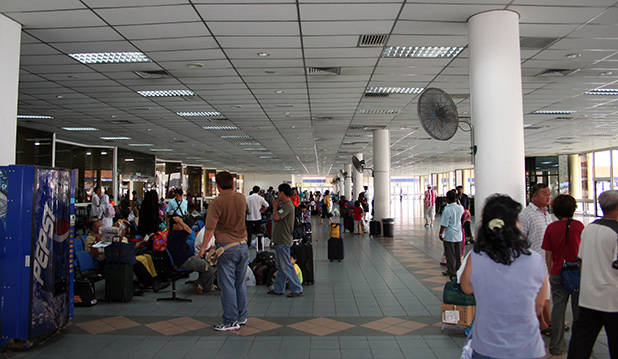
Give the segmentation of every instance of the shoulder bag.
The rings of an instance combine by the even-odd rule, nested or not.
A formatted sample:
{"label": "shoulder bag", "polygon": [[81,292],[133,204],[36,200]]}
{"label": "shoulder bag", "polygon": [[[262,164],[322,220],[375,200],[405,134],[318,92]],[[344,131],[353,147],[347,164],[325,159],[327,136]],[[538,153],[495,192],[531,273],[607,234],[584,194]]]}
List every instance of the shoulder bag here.
{"label": "shoulder bag", "polygon": [[579,260],[572,262],[567,262],[566,258],[567,252],[568,234],[570,226],[572,219],[569,219],[566,224],[565,239],[563,262],[560,274],[560,283],[568,292],[573,293],[578,292],[580,287],[581,269],[581,264]]}

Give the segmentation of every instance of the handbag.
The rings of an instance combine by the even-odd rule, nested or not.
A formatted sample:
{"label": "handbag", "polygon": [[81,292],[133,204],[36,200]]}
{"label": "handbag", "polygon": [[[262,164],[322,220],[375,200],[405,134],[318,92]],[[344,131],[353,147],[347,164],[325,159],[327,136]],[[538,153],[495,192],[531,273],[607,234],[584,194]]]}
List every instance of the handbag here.
{"label": "handbag", "polygon": [[566,226],[565,236],[564,255],[562,267],[560,273],[560,283],[568,292],[573,293],[578,292],[580,287],[581,269],[581,264],[579,260],[574,262],[566,262],[566,255],[568,238],[568,234],[570,226],[572,219],[568,219]]}
{"label": "handbag", "polygon": [[445,284],[443,292],[443,304],[462,305],[466,306],[471,305],[476,305],[475,298],[473,294],[466,294],[462,291],[459,283],[457,283],[457,275],[452,275],[450,281]]}

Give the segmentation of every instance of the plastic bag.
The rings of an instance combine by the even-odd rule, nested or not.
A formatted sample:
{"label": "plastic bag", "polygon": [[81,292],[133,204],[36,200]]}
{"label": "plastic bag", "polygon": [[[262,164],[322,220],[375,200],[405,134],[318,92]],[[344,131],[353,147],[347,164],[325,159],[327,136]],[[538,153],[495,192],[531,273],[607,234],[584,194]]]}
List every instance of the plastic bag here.
{"label": "plastic bag", "polygon": [[256,279],[252,270],[250,267],[247,267],[247,269],[245,279],[245,283],[247,287],[254,286],[256,286]]}

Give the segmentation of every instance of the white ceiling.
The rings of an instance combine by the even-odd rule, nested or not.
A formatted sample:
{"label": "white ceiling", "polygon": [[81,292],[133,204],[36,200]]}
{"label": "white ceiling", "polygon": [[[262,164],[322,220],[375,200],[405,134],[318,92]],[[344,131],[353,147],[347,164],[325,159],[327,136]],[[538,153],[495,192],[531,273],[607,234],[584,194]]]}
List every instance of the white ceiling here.
{"label": "white ceiling", "polygon": [[[353,1],[217,0],[8,0],[0,3],[0,12],[23,25],[20,83],[19,114],[53,114],[54,120],[19,120],[24,126],[57,132],[58,138],[95,144],[107,143],[151,153],[148,148],[128,147],[129,143],[154,143],[156,148],[174,149],[163,157],[239,171],[332,174],[349,162],[352,153],[361,151],[371,163],[371,133],[357,129],[369,125],[385,125],[391,129],[393,173],[416,174],[470,166],[468,133],[461,131],[448,142],[431,141],[421,128],[416,112],[417,95],[392,95],[388,97],[363,97],[366,86],[411,87],[439,87],[454,95],[461,116],[469,116],[468,53],[466,49],[455,59],[401,59],[381,58],[382,48],[358,48],[360,34],[389,34],[388,45],[411,46],[467,46],[467,17],[488,9],[512,9],[521,14],[521,36],[556,38],[544,48],[521,48],[525,122],[538,129],[525,130],[527,155],[570,153],[618,145],[618,99],[614,96],[590,96],[582,93],[596,87],[618,87],[618,4],[613,0],[453,0],[428,2],[398,1]],[[141,51],[152,59],[153,63],[84,65],[66,55],[75,52],[109,52],[113,51]],[[136,90],[186,89],[196,92],[193,98],[143,98]],[[224,121],[178,117],[178,111],[220,111],[228,120]],[[575,110],[570,120],[530,113],[538,109]],[[304,67],[342,67],[340,75],[305,75]],[[132,71],[167,70],[172,76],[162,79],[140,79]],[[544,70],[554,68],[580,70],[561,78],[536,76]],[[211,124],[236,124],[242,131],[207,131],[201,127]],[[388,115],[359,114],[361,109],[393,109],[399,112]],[[61,129],[68,126],[93,126],[99,131],[76,133]],[[102,136],[129,136],[133,140],[108,142],[98,139]],[[248,134],[249,140],[221,139],[221,135]],[[189,63],[202,63],[202,68],[188,68]],[[265,147],[265,152],[243,149]],[[262,51],[271,54],[267,57],[257,56]],[[565,55],[575,53],[580,56],[572,59]],[[257,142],[248,146],[239,142]],[[131,121],[120,125],[117,120]]]}

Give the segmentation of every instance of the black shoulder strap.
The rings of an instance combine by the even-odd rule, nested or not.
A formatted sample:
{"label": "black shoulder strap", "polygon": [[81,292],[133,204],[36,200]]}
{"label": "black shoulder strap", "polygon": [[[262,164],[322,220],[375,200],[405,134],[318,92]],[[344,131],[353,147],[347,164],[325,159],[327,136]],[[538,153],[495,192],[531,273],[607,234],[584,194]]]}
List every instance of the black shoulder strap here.
{"label": "black shoulder strap", "polygon": [[618,221],[613,220],[609,219],[605,219],[601,218],[602,219],[598,219],[591,223],[595,224],[602,225],[610,228],[616,232],[617,235],[618,233]]}
{"label": "black shoulder strap", "polygon": [[568,234],[569,230],[572,219],[568,219],[566,223],[565,238],[563,254],[563,259],[565,263],[566,261],[567,250]]}

